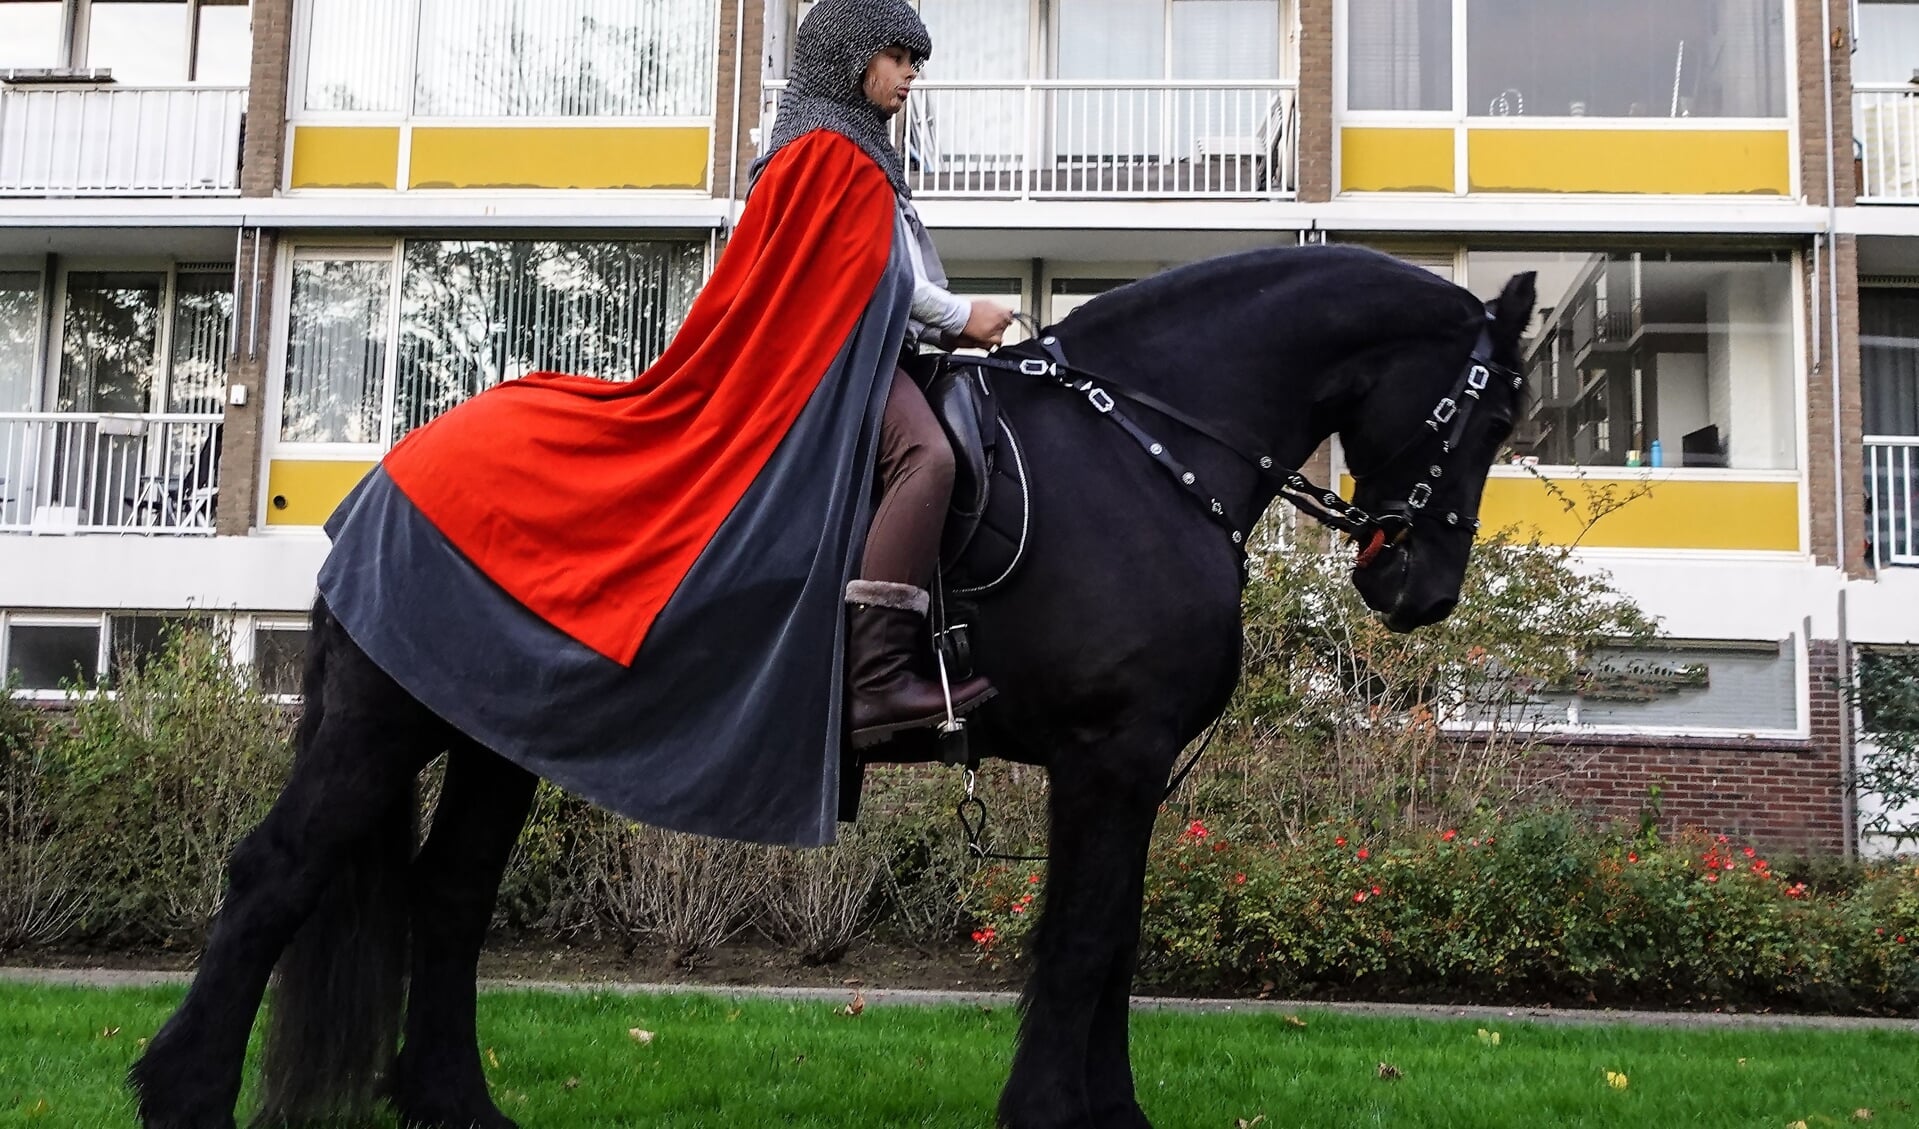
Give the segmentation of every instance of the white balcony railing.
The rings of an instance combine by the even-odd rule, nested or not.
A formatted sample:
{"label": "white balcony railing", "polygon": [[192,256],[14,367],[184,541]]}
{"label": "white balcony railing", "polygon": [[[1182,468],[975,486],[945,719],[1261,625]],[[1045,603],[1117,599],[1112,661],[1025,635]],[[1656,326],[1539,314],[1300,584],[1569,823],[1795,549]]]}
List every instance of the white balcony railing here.
{"label": "white balcony railing", "polygon": [[1864,464],[1867,481],[1867,528],[1874,567],[1919,565],[1919,473],[1919,437],[1866,436],[1864,442]]}
{"label": "white balcony railing", "polygon": [[[917,197],[1128,199],[1156,198],[1267,199],[1292,197],[1295,189],[1296,86],[1284,81],[1201,82],[1197,81],[1086,82],[1059,80],[989,82],[925,82],[916,84],[906,111],[895,118],[895,140],[905,155],[908,180]],[[783,83],[771,83],[761,133],[762,148],[771,132]]]}
{"label": "white balcony railing", "polygon": [[222,421],[219,415],[152,414],[0,413],[0,532],[212,534],[217,493]]}
{"label": "white balcony railing", "polygon": [[0,86],[0,195],[237,195],[239,188],[241,130],[247,95],[244,87],[175,86],[171,87],[46,87]]}
{"label": "white balcony railing", "polygon": [[1858,193],[1862,200],[1890,202],[1919,201],[1919,88],[1909,84],[1860,84],[1855,85],[1854,102],[1856,151],[1860,161]]}

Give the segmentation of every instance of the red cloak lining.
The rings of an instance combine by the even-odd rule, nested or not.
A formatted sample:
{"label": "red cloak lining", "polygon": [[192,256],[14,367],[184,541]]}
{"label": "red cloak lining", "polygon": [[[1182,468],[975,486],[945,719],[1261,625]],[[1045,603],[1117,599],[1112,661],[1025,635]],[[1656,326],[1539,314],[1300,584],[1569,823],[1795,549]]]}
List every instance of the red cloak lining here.
{"label": "red cloak lining", "polygon": [[553,626],[613,661],[629,664],[661,609],[795,422],[858,323],[889,263],[897,206],[893,190],[878,166],[849,140],[822,130],[790,143],[767,165],[716,268],[663,357],[630,383],[541,372],[492,388],[410,434],[384,459],[385,470],[413,504],[484,574]]}

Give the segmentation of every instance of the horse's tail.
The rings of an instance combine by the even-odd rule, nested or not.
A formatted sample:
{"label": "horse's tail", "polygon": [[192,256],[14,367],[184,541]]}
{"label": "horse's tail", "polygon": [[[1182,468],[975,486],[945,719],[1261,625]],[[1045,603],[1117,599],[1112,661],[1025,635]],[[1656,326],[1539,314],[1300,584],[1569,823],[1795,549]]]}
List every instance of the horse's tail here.
{"label": "horse's tail", "polygon": [[[392,801],[373,831],[348,853],[319,904],[280,957],[270,1003],[262,1069],[262,1104],[255,1126],[310,1122],[336,1116],[365,1117],[378,1100],[398,1043],[407,961],[406,869],[417,839],[417,797],[410,784],[403,798]],[[296,736],[295,764],[311,756],[327,703],[324,696],[329,646],[344,638],[322,599],[314,607],[303,676],[305,708]]]}

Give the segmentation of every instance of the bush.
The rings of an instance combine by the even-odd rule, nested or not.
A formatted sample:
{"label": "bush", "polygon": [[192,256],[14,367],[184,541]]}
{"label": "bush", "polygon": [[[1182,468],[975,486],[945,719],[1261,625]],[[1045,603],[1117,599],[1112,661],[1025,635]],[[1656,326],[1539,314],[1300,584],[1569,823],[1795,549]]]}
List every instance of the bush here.
{"label": "bush", "polygon": [[21,946],[50,944],[60,940],[74,927],[85,904],[74,853],[64,850],[55,818],[58,805],[49,794],[45,747],[50,726],[38,709],[7,694],[0,694],[0,892],[0,950]]}
{"label": "bush", "polygon": [[126,664],[111,692],[76,697],[49,739],[40,780],[53,813],[54,832],[86,892],[86,908],[78,928],[96,942],[197,946],[222,892],[226,860],[236,842],[265,815],[290,766],[293,719],[255,690],[246,672],[233,669],[224,637],[209,626],[197,625],[174,630],[157,656],[140,665]]}
{"label": "bush", "polygon": [[[1191,990],[1319,995],[1758,1006],[1904,1012],[1919,1008],[1919,869],[1910,865],[1865,871],[1857,887],[1826,893],[1775,872],[1757,849],[1698,831],[1666,841],[1599,834],[1566,814],[1543,812],[1436,832],[1409,830],[1368,839],[1356,828],[1321,825],[1295,843],[1236,837],[1199,820],[1161,830],[1151,852],[1146,884],[1142,971],[1154,983]],[[984,914],[975,938],[986,960],[1016,954],[1031,932],[1041,874],[1035,867],[983,870],[977,897]]]}

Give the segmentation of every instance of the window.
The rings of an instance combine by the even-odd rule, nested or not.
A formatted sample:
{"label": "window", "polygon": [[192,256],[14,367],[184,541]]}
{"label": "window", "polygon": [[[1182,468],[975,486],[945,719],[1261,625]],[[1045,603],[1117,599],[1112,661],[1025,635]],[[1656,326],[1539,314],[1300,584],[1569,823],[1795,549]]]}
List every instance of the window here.
{"label": "window", "polygon": [[238,86],[247,84],[252,59],[248,0],[72,0],[70,19],[67,6],[55,0],[0,0],[0,68],[58,69],[64,67],[111,71],[115,83],[131,85],[166,85],[199,82]]}
{"label": "window", "polygon": [[1052,282],[1049,307],[1044,320],[1045,324],[1055,324],[1063,320],[1072,312],[1099,295],[1113,289],[1126,285],[1135,280],[1127,278],[1058,278]]}
{"label": "window", "polygon": [[292,272],[289,338],[283,396],[281,439],[294,442],[379,443],[380,398],[387,360],[386,346],[391,264],[387,259],[337,259],[296,258]]}
{"label": "window", "polygon": [[[1777,118],[1786,115],[1786,16],[1781,0],[1616,0],[1603,4],[1543,4],[1535,0],[1465,0],[1464,43],[1455,45],[1453,0],[1347,0],[1347,108],[1358,111],[1451,111],[1471,116],[1654,118]],[[1454,72],[1464,66],[1467,105],[1455,106]]]}
{"label": "window", "polygon": [[219,414],[226,379],[232,315],[232,267],[228,264],[206,264],[142,271],[70,271],[65,275],[61,365],[57,401],[61,411],[136,413],[156,411]]}
{"label": "window", "polygon": [[157,378],[161,309],[167,279],[164,271],[112,272],[74,271],[67,274],[62,358],[58,402],[61,411],[135,413],[147,410]]}
{"label": "window", "polygon": [[[1016,311],[1024,311],[1023,284],[1020,278],[999,276],[954,276],[949,279],[948,289],[957,296],[970,302],[981,300],[991,301]],[[1026,326],[1016,321],[1003,335],[1003,343],[1009,345],[1027,339]],[[982,352],[975,349],[959,350],[959,352]]]}
{"label": "window", "polygon": [[203,623],[187,616],[173,615],[112,613],[108,615],[109,641],[107,660],[108,681],[113,681],[164,653],[166,648],[178,632]]}
{"label": "window", "polygon": [[311,0],[303,41],[305,108],[310,111],[354,111],[458,117],[698,117],[713,113],[718,7],[703,0]]}
{"label": "window", "polygon": [[1452,0],[1348,0],[1348,109],[1359,110],[1436,111],[1452,109],[1453,99]]}
{"label": "window", "polygon": [[307,639],[307,627],[297,624],[258,624],[253,633],[252,667],[257,687],[266,694],[282,696],[296,696],[301,694]]}
{"label": "window", "polygon": [[623,380],[636,376],[665,349],[705,275],[702,243],[664,240],[605,242],[485,241],[407,241],[400,258],[396,341],[388,344],[388,318],[395,315],[392,259],[304,252],[295,257],[280,438],[285,442],[386,444],[492,385],[536,371],[562,371]]}
{"label": "window", "polygon": [[1865,0],[1856,7],[1857,48],[1852,61],[1853,79],[1857,84],[1909,83],[1919,71],[1919,4],[1908,0]]}
{"label": "window", "polygon": [[1867,483],[1867,511],[1869,548],[1875,565],[1919,565],[1919,289],[1862,289],[1860,303],[1863,404],[1864,461]]}
{"label": "window", "polygon": [[0,71],[16,68],[37,69],[55,68],[62,65],[64,38],[63,4],[58,0],[0,0]]}
{"label": "window", "polygon": [[55,691],[72,682],[90,686],[97,682],[100,672],[100,626],[97,618],[85,620],[37,620],[14,617],[6,629],[5,668],[22,690]]}
{"label": "window", "polygon": [[[29,411],[35,406],[41,329],[41,275],[36,271],[0,271],[0,412]],[[5,494],[4,487],[0,483],[0,494]]]}
{"label": "window", "polygon": [[1537,331],[1523,341],[1532,403],[1510,442],[1514,461],[1591,466],[1647,466],[1779,471],[1796,467],[1797,439],[1791,262],[1788,254],[1739,259],[1638,251],[1540,252],[1472,251],[1468,257],[1468,288],[1485,298],[1494,298],[1512,273],[1538,271]]}

